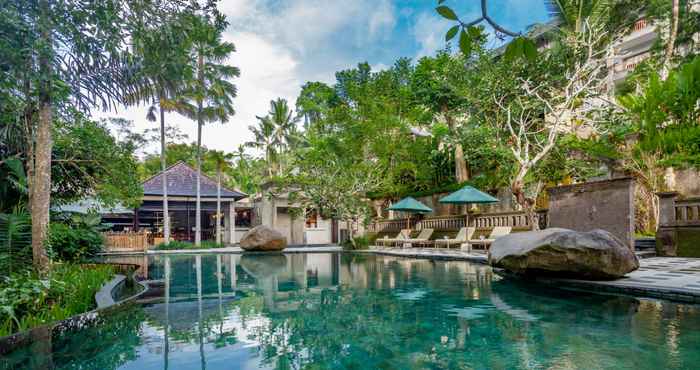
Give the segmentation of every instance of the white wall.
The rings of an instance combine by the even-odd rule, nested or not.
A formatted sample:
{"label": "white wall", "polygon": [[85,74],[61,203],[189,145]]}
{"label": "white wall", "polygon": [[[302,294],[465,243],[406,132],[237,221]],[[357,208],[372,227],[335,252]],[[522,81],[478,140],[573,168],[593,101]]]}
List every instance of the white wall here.
{"label": "white wall", "polygon": [[331,238],[331,233],[332,229],[331,224],[331,220],[327,220],[319,218],[316,228],[308,228],[304,227],[305,239],[305,244],[330,244],[332,239]]}

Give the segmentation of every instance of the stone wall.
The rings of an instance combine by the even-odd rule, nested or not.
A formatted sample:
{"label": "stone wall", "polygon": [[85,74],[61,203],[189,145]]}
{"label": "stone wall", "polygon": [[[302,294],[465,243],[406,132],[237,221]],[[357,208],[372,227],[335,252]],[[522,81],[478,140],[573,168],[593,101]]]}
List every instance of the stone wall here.
{"label": "stone wall", "polygon": [[634,247],[634,193],[635,181],[631,178],[621,178],[609,180],[600,181],[548,188],[549,202],[549,227],[560,227],[580,231],[589,231],[595,229],[602,229],[610,232],[632,248]]}
{"label": "stone wall", "polygon": [[694,168],[682,169],[667,168],[665,174],[665,180],[670,190],[678,192],[681,197],[689,197],[700,196],[700,171]]}

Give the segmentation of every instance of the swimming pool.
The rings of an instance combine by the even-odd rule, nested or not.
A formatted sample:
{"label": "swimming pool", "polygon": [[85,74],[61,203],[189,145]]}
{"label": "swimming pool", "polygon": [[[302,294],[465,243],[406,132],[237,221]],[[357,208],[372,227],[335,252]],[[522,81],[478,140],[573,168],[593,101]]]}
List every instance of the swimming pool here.
{"label": "swimming pool", "polygon": [[349,253],[297,253],[289,254],[216,254],[141,257],[141,275],[157,282],[143,302],[109,310],[91,322],[74,329],[55,329],[50,336],[34,335],[34,342],[1,357],[2,368],[177,369],[327,369],[421,369],[604,368],[627,369],[694,368],[700,361],[700,307],[655,300],[564,291],[499,278],[487,266],[459,261],[435,261]]}

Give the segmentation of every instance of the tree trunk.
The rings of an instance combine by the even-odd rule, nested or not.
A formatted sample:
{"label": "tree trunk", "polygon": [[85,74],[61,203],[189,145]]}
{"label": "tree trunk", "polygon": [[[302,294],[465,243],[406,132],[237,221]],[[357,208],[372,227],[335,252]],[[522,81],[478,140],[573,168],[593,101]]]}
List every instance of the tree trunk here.
{"label": "tree trunk", "polygon": [[167,167],[166,156],[165,122],[165,113],[162,107],[162,104],[159,104],[161,126],[160,124],[161,156],[162,181],[163,201],[163,231],[164,243],[167,244],[170,242],[170,225],[168,203],[168,184],[166,171]]}
{"label": "tree trunk", "polygon": [[530,223],[532,230],[539,230],[539,223],[535,212],[534,205],[535,203],[533,199],[527,198],[524,191],[524,185],[522,181],[517,180],[512,183],[511,190],[515,198],[517,203],[525,213]]}
{"label": "tree trunk", "polygon": [[672,15],[669,33],[669,38],[666,45],[666,49],[661,74],[663,79],[666,79],[671,68],[672,59],[675,47],[675,43],[677,38],[678,29],[680,14],[680,7],[679,0],[673,0],[672,5]]}
{"label": "tree trunk", "polygon": [[217,167],[217,194],[216,217],[216,243],[221,245],[221,206],[220,208],[221,200],[221,169]]}
{"label": "tree trunk", "polygon": [[39,70],[41,78],[39,96],[39,113],[36,136],[34,171],[34,177],[32,182],[30,211],[32,219],[32,243],[33,263],[36,270],[43,276],[47,274],[50,268],[45,246],[47,240],[50,217],[49,211],[50,205],[51,181],[52,126],[51,86],[52,70],[50,56],[46,50],[52,48],[49,18],[49,3],[45,0],[40,2],[41,12],[42,39],[45,49],[39,52]]}
{"label": "tree trunk", "polygon": [[458,143],[455,146],[455,170],[456,182],[461,183],[467,181],[471,178],[470,174],[464,154],[462,145]]}
{"label": "tree trunk", "polygon": [[[201,144],[203,120],[202,114],[203,108],[203,103],[201,98],[198,98],[197,105],[197,137],[196,160],[197,179],[196,180],[196,207],[195,230],[195,245],[200,247],[201,243]],[[204,74],[203,70],[204,58],[200,51],[198,58],[198,79],[200,87],[204,88]]]}
{"label": "tree trunk", "polygon": [[[466,161],[461,143],[456,143],[454,148],[455,172],[455,180],[460,183],[470,180],[470,175]],[[443,106],[441,110],[444,116],[450,132],[453,136],[455,133],[454,120],[449,113],[449,107]]]}

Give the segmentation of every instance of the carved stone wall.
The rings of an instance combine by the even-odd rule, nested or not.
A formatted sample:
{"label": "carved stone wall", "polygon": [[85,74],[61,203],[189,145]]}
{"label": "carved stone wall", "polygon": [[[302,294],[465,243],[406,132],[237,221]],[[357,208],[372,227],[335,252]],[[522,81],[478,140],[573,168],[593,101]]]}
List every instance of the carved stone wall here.
{"label": "carved stone wall", "polygon": [[549,201],[549,213],[548,217],[549,227],[560,227],[580,231],[589,231],[595,229],[602,229],[610,232],[632,248],[634,248],[634,196],[635,180],[631,178],[620,178],[609,180],[592,182],[556,187],[548,189]]}

